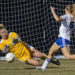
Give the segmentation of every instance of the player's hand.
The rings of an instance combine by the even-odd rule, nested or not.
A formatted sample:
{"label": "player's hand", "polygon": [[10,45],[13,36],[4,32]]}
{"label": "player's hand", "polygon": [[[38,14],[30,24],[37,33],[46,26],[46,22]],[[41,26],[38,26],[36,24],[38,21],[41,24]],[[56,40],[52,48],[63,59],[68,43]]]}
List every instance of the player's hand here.
{"label": "player's hand", "polygon": [[7,44],[3,50],[3,53],[7,53],[9,50],[9,46]]}
{"label": "player's hand", "polygon": [[54,7],[50,6],[51,11],[54,11],[56,9]]}

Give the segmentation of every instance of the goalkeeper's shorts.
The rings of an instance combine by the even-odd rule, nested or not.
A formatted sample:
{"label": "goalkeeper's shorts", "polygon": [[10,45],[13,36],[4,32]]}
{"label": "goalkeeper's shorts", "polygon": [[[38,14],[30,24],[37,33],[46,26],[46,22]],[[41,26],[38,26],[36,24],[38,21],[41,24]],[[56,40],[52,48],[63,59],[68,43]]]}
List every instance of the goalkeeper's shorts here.
{"label": "goalkeeper's shorts", "polygon": [[59,46],[61,47],[59,48],[63,48],[69,46],[70,42],[70,41],[61,37],[60,37],[56,40],[56,44]]}
{"label": "goalkeeper's shorts", "polygon": [[17,59],[23,62],[28,62],[31,57],[31,52],[29,50],[25,50],[25,52],[23,56]]}

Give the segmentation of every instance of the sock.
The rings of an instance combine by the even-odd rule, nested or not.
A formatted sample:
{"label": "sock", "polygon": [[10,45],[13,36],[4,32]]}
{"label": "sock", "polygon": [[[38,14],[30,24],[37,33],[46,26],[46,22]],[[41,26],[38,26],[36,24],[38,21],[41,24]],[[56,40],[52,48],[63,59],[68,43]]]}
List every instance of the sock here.
{"label": "sock", "polygon": [[48,62],[49,64],[51,60],[47,58],[46,58],[42,66],[42,69],[45,70],[48,64]]}

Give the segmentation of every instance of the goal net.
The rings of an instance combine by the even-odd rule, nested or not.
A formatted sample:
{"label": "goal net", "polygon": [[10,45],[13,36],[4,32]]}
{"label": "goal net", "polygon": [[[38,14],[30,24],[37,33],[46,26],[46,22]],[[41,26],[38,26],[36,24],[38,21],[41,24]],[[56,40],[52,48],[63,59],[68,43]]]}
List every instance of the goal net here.
{"label": "goal net", "polygon": [[[40,51],[46,53],[48,53],[49,49],[55,40],[57,39],[58,35],[58,31],[60,24],[61,23],[56,22],[53,17],[52,12],[51,14],[50,7],[51,5],[55,7],[55,10],[58,15],[63,15],[64,13],[64,9],[67,4],[70,4],[75,3],[75,0],[0,0],[0,23],[4,24],[4,25],[8,30],[10,32],[14,32],[18,33],[21,37],[22,40],[33,46]],[[75,38],[74,33],[72,33],[71,42],[71,53],[75,53]],[[61,51],[57,51],[55,55],[61,55]],[[4,56],[4,54],[0,53],[1,56]]]}

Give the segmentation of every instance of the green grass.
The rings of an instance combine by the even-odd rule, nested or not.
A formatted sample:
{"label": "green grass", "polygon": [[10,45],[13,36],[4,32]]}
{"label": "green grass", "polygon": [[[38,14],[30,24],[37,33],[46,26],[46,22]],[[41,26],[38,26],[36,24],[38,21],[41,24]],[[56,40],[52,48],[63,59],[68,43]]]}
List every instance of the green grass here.
{"label": "green grass", "polygon": [[16,61],[12,63],[8,63],[5,61],[0,61],[0,75],[75,75],[75,60],[60,60],[61,65],[60,66],[56,66],[56,65],[50,63],[47,68],[46,71],[42,72],[40,70],[36,70],[34,66],[28,65],[18,61]]}

